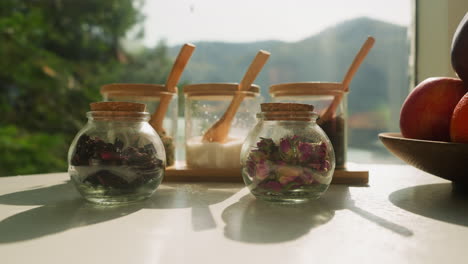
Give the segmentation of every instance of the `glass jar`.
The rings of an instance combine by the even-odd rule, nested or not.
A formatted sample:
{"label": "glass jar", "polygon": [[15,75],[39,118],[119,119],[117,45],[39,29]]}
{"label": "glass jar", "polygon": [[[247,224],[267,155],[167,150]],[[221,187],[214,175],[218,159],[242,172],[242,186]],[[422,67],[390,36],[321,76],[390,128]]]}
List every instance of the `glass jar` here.
{"label": "glass jar", "polygon": [[317,114],[313,110],[313,106],[304,104],[267,103],[261,105],[262,112],[257,114],[258,122],[247,138],[242,148],[241,155],[242,176],[245,183],[253,195],[262,200],[297,203],[319,198],[327,190],[332,179],[335,166],[335,158],[332,144],[322,129],[316,124]]}
{"label": "glass jar", "polygon": [[[318,82],[307,82],[305,83],[288,83],[272,85],[269,90],[273,102],[286,103],[297,103],[314,105],[316,112],[320,114],[317,123],[325,132],[329,138],[334,148],[336,161],[336,169],[346,169],[347,155],[347,140],[348,135],[347,122],[347,92],[344,92],[342,83]],[[332,105],[333,111],[326,112]]]}
{"label": "glass jar", "polygon": [[[164,145],[167,161],[167,166],[172,166],[176,159],[177,155],[181,155],[175,151],[181,148],[182,141],[177,139],[182,136],[182,132],[178,134],[178,98],[177,93],[168,92],[164,85],[148,84],[136,84],[118,83],[116,84],[108,84],[101,87],[101,91],[104,101],[120,101],[140,103],[146,104],[147,111],[155,117],[154,114],[163,100],[168,100],[169,104],[166,111],[163,115],[163,118],[159,125],[156,124],[159,120],[150,119],[150,123],[158,133]],[[158,126],[163,128],[158,128]]]}
{"label": "glass jar", "polygon": [[158,135],[148,122],[150,117],[148,113],[144,112],[145,104],[118,102],[91,103],[91,111],[87,113],[88,122],[78,133],[71,144],[68,154],[69,173],[72,181],[79,192],[88,201],[100,204],[117,204],[131,202],[148,198],[156,189],[162,181],[165,171],[166,159],[163,145]]}
{"label": "glass jar", "polygon": [[[238,83],[208,83],[206,84],[198,84],[188,85],[184,87],[185,101],[185,136],[186,162],[188,167],[199,168],[240,168],[240,152],[243,141],[256,122],[255,116],[260,102],[259,89],[258,85],[253,85],[246,91],[238,92]],[[237,111],[231,124],[228,136],[227,141],[223,143],[213,142],[204,142],[202,139],[205,132],[217,122],[223,115],[226,111],[236,93],[243,93],[245,96]]]}

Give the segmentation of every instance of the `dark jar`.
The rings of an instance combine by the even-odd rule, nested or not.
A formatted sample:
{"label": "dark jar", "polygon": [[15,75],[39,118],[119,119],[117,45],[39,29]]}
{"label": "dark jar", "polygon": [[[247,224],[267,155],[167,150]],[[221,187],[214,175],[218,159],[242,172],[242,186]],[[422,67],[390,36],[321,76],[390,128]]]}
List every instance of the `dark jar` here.
{"label": "dark jar", "polygon": [[329,188],[335,167],[334,151],[329,139],[322,129],[316,124],[317,114],[313,112],[313,106],[305,104],[283,103],[269,103],[260,105],[262,112],[257,114],[258,122],[255,128],[251,131],[243,145],[241,152],[241,163],[243,180],[253,195],[260,199],[272,201],[297,203],[319,198]]}
{"label": "dark jar", "polygon": [[[324,131],[329,138],[334,148],[337,170],[345,170],[347,161],[348,134],[347,123],[348,118],[347,99],[348,95],[342,83],[324,82],[306,82],[304,83],[287,83],[272,85],[269,91],[272,98],[273,102],[284,103],[298,103],[314,105],[314,111],[319,114],[317,123]],[[332,112],[328,111],[333,108]]]}
{"label": "dark jar", "polygon": [[129,203],[150,197],[160,184],[164,176],[166,161],[165,153],[162,141],[156,132],[148,122],[150,115],[145,110],[145,104],[121,102],[100,102],[91,104],[91,111],[87,113],[88,122],[78,133],[71,144],[68,155],[69,173],[72,181],[79,192],[88,201],[100,204],[114,204]]}

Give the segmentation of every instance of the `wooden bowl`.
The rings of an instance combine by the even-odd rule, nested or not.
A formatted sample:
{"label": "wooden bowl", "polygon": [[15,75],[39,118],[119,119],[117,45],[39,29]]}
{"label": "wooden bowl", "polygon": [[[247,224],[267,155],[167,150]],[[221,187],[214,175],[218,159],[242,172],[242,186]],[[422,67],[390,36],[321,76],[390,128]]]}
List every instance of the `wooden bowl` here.
{"label": "wooden bowl", "polygon": [[468,144],[464,144],[448,142],[421,140],[404,138],[400,133],[382,133],[378,136],[387,149],[396,156],[405,162],[421,170],[439,177],[452,181],[454,184],[466,187],[468,184]]}

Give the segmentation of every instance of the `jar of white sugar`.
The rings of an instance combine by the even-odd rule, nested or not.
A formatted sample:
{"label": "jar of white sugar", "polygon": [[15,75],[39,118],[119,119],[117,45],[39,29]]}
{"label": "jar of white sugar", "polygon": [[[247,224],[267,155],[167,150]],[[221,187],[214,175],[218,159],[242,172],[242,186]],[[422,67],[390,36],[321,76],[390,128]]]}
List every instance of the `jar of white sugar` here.
{"label": "jar of white sugar", "polygon": [[[188,167],[197,168],[240,168],[240,151],[243,143],[248,133],[254,126],[256,122],[256,113],[260,103],[261,99],[258,85],[253,85],[247,90],[239,92],[237,83],[206,83],[188,85],[183,88],[185,97],[185,138],[186,162]],[[228,134],[224,142],[211,142],[202,140],[204,135],[224,114],[230,105],[236,93],[243,93],[244,97],[231,122]]]}

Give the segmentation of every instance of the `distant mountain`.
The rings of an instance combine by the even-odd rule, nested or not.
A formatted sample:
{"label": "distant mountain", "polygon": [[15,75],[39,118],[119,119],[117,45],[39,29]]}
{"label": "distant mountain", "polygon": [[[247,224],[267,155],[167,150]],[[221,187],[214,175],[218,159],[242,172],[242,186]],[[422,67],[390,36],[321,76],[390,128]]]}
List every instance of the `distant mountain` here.
{"label": "distant mountain", "polygon": [[[239,82],[248,66],[258,50],[263,49],[271,52],[271,57],[255,83],[261,86],[263,96],[268,99],[268,89],[271,84],[290,82],[323,81],[340,82],[359,49],[369,35],[375,36],[376,42],[374,47],[351,82],[348,106],[350,114],[375,113],[386,119],[387,126],[381,130],[393,130],[398,129],[398,120],[400,107],[408,92],[409,86],[409,41],[406,27],[396,25],[368,18],[359,18],[340,23],[334,26],[330,27],[315,35],[297,42],[268,41],[245,43],[202,42],[194,43],[197,47],[183,77],[183,81],[192,83],[211,82]],[[180,46],[170,48],[170,55],[175,56],[179,50]]]}

